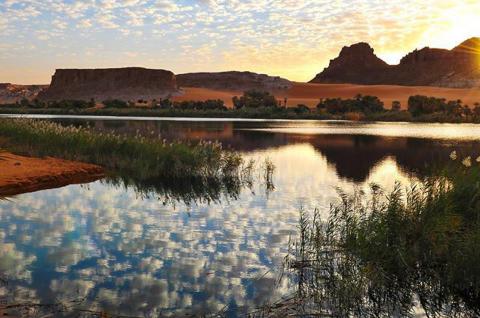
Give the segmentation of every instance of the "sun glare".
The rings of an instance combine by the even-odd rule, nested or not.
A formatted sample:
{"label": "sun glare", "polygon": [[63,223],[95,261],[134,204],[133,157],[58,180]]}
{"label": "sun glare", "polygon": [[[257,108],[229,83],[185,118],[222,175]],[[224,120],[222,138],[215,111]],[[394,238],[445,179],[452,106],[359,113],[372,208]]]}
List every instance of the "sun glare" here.
{"label": "sun glare", "polygon": [[438,19],[438,24],[433,26],[432,31],[427,34],[427,42],[430,42],[430,47],[435,47],[451,49],[467,39],[480,36],[480,12],[466,12],[463,10],[458,10],[458,12],[446,12],[442,17]]}

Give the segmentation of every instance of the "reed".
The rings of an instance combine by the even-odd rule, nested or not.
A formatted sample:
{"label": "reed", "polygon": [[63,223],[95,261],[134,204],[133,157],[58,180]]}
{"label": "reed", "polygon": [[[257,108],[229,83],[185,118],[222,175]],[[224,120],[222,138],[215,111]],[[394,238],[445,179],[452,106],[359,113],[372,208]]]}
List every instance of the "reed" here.
{"label": "reed", "polygon": [[429,317],[445,316],[452,317],[471,317],[480,315],[480,252],[478,248],[480,241],[480,164],[469,157],[458,159],[456,153],[452,153],[452,163],[407,189],[397,185],[392,192],[386,193],[374,184],[368,193],[358,191],[352,194],[340,192],[340,200],[331,206],[330,213],[326,219],[322,219],[318,211],[312,214],[301,212],[298,238],[291,246],[291,251],[286,260],[287,269],[294,272],[297,285],[296,301],[277,307],[285,313],[295,312],[304,315],[343,317],[367,317],[414,316],[416,311],[421,310]]}
{"label": "reed", "polygon": [[62,125],[48,121],[25,119],[0,119],[0,135],[3,139],[4,147],[20,152],[38,156],[53,156],[65,159],[81,161],[100,165],[110,170],[142,180],[167,177],[180,178],[186,177],[207,178],[221,178],[234,176],[239,174],[243,161],[240,155],[236,152],[223,149],[221,143],[211,142],[200,142],[193,144],[182,142],[168,142],[155,135],[147,136],[127,136],[110,133],[98,133],[86,128]]}

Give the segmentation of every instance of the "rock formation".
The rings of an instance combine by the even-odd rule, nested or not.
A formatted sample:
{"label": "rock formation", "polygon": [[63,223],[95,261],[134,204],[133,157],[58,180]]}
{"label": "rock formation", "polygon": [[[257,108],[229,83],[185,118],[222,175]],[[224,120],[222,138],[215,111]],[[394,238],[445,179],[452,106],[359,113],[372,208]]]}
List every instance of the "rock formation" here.
{"label": "rock formation", "polygon": [[473,38],[468,40],[451,50],[426,48],[412,52],[403,57],[398,65],[389,65],[377,57],[371,47],[366,43],[359,43],[348,47],[344,47],[338,57],[331,61],[328,67],[310,82],[315,83],[336,83],[369,84],[403,85],[412,86],[434,86],[464,88],[480,87],[480,38]]}
{"label": "rock formation", "polygon": [[57,69],[53,77],[49,88],[39,94],[39,99],[47,101],[54,100],[89,100],[92,98],[98,101],[110,99],[133,100],[143,99],[147,100],[163,98],[170,96],[177,93],[177,87],[175,75],[170,71],[149,69],[134,67],[126,68],[96,69]]}
{"label": "rock formation", "polygon": [[25,98],[29,100],[35,99],[40,91],[44,90],[49,85],[22,85],[7,83],[0,83],[0,104],[12,104],[20,101]]}
{"label": "rock formation", "polygon": [[291,82],[280,77],[274,77],[263,74],[259,74],[251,72],[247,72],[229,71],[231,72],[193,73],[181,74],[177,75],[177,82],[180,87],[192,87],[205,88],[217,90],[245,91],[252,89],[262,90],[272,92],[276,92],[286,90],[292,86]]}

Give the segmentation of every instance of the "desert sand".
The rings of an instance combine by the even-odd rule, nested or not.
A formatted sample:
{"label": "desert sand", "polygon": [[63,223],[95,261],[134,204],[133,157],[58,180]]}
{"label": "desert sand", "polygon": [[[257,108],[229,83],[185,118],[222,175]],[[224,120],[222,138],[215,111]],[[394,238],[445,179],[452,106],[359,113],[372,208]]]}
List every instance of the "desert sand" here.
{"label": "desert sand", "polygon": [[94,165],[63,160],[49,157],[41,159],[15,155],[8,152],[0,152],[0,196],[9,196],[41,190],[60,187],[72,184],[78,184],[91,182],[104,177],[104,172],[101,167]]}
{"label": "desert sand", "polygon": [[[403,109],[407,109],[407,102],[409,97],[413,95],[423,95],[432,96],[449,100],[455,100],[460,99],[466,104],[473,106],[475,102],[480,102],[480,89],[465,89],[413,86],[377,85],[332,84],[324,84],[302,83],[296,82],[289,90],[282,93],[277,93],[276,97],[283,102],[286,96],[288,106],[295,106],[298,104],[304,104],[310,107],[316,107],[320,98],[351,98],[358,94],[378,96],[384,103],[386,108],[390,108],[393,101],[400,101]],[[184,94],[173,99],[174,101],[195,100],[220,99],[224,101],[228,107],[232,107],[232,96],[241,96],[243,92],[225,91],[219,91],[210,89],[198,88],[188,88],[183,88]]]}
{"label": "desert sand", "polygon": [[244,93],[240,91],[223,91],[204,88],[186,87],[182,87],[182,94],[179,95],[172,98],[173,101],[180,101],[178,102],[185,101],[202,101],[214,99],[218,99],[223,100],[228,107],[232,107],[233,105],[232,100],[233,96],[240,96]]}

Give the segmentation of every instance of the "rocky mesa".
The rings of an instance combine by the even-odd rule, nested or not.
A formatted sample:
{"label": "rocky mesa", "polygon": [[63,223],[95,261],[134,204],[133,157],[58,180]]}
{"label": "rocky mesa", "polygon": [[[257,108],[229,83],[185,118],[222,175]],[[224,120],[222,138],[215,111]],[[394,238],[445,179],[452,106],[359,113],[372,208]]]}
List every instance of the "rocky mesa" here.
{"label": "rocky mesa", "polygon": [[89,100],[93,98],[97,101],[101,101],[109,99],[134,100],[143,99],[147,100],[164,98],[172,96],[178,92],[175,74],[170,71],[157,69],[149,69],[137,67],[129,67],[125,68],[91,69],[57,69],[52,78],[50,86],[45,90],[39,93],[38,98],[45,101],[60,100]]}
{"label": "rocky mesa", "polygon": [[430,48],[426,47],[420,50],[416,50],[403,57],[398,65],[389,65],[375,55],[374,50],[366,43],[359,43],[342,49],[338,57],[330,61],[329,66],[316,76],[310,83],[346,83],[355,84],[378,85],[433,86],[457,88],[465,88],[480,87],[480,38],[471,38],[451,50]]}
{"label": "rocky mesa", "polygon": [[177,75],[177,82],[180,87],[189,87],[204,88],[225,91],[245,91],[253,89],[262,90],[272,92],[286,91],[293,85],[289,80],[276,76],[272,76],[250,72],[229,71],[227,72],[211,72],[191,73],[181,74]]}

